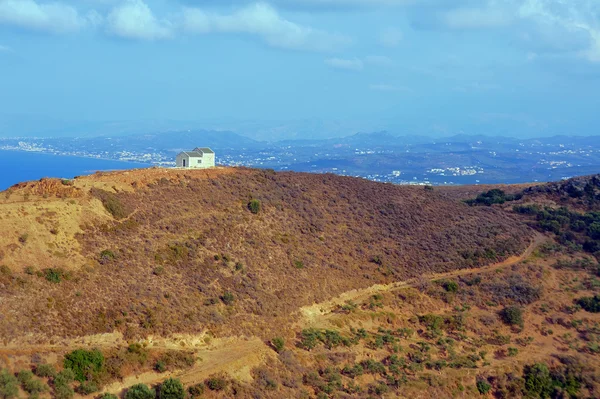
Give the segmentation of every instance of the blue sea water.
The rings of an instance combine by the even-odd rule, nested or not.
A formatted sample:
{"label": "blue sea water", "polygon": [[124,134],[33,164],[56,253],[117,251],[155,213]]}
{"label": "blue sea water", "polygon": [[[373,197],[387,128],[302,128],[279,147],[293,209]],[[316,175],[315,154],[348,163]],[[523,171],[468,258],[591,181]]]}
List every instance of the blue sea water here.
{"label": "blue sea water", "polygon": [[146,168],[151,165],[147,164],[69,156],[62,156],[32,152],[0,150],[0,192],[19,182],[34,180],[38,180],[43,177],[72,178],[76,176],[90,174],[98,171],[121,170],[140,168]]}

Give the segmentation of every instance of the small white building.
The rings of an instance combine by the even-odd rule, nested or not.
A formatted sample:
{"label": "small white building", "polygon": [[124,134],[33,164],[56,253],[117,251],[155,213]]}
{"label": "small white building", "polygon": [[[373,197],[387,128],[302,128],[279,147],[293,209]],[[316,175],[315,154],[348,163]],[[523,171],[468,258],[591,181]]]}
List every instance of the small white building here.
{"label": "small white building", "polygon": [[178,154],[176,158],[176,167],[183,168],[210,168],[215,166],[215,155],[214,151],[209,148],[205,147],[198,147],[191,151],[184,151]]}

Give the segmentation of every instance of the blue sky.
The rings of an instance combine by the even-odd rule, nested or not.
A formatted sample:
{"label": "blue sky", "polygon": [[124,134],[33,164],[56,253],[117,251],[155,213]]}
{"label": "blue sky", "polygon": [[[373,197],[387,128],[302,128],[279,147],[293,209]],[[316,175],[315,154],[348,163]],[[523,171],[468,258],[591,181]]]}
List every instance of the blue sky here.
{"label": "blue sky", "polygon": [[72,127],[81,122],[120,121],[147,126],[148,121],[187,121],[198,127],[236,128],[252,136],[252,129],[272,131],[275,136],[313,128],[313,136],[386,129],[398,134],[503,134],[533,136],[552,134],[599,134],[600,115],[600,0],[273,0],[269,2],[229,0],[0,0],[0,135],[18,134],[20,126],[41,126],[47,121]]}

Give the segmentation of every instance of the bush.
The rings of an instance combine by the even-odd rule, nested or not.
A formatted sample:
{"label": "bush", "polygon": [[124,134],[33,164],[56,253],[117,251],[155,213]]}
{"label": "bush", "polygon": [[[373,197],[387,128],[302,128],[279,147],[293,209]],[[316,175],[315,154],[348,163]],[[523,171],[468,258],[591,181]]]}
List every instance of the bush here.
{"label": "bush", "polygon": [[478,380],[476,384],[478,390],[481,395],[485,395],[486,394],[491,390],[491,386],[487,381],[483,380]]}
{"label": "bush", "polygon": [[122,219],[126,217],[130,214],[130,210],[122,203],[116,194],[101,189],[93,188],[90,191],[91,194],[100,200],[107,211],[116,219]]}
{"label": "bush", "polygon": [[83,382],[91,376],[96,374],[103,368],[104,362],[104,356],[100,351],[96,350],[89,351],[87,350],[79,349],[65,355],[64,364],[65,369],[70,369],[73,371],[76,381]]}
{"label": "bush", "polygon": [[548,367],[542,363],[537,363],[531,366],[527,366],[524,370],[525,388],[528,397],[533,397],[544,398],[549,397],[553,390],[553,384]]}
{"label": "bush", "polygon": [[193,399],[200,397],[204,392],[205,389],[203,384],[196,384],[189,387],[188,387],[187,391],[190,398]]}
{"label": "bush", "polygon": [[115,259],[116,257],[115,253],[112,251],[107,249],[100,252],[100,258],[99,260],[101,264],[104,264],[109,262]]}
{"label": "bush", "polygon": [[77,390],[78,392],[79,393],[85,396],[98,391],[99,390],[96,384],[92,382],[86,381],[80,384]]}
{"label": "bush", "polygon": [[446,281],[445,280],[442,284],[443,288],[448,292],[452,292],[453,293],[457,292],[459,287],[457,283],[457,282],[450,280]]}
{"label": "bush", "polygon": [[17,378],[20,384],[23,384],[33,379],[34,374],[29,370],[22,370],[17,374]]}
{"label": "bush", "polygon": [[55,376],[54,380],[54,384],[57,385],[66,385],[70,384],[75,380],[75,376],[74,372],[70,369],[64,369]]}
{"label": "bush", "polygon": [[56,371],[54,367],[52,365],[48,364],[39,364],[35,369],[35,374],[39,377],[48,377],[52,378],[56,376]]}
{"label": "bush", "polygon": [[470,205],[481,205],[490,206],[494,204],[502,204],[508,201],[513,201],[522,198],[522,194],[510,195],[512,194],[507,194],[503,191],[499,189],[493,189],[486,192],[480,194],[474,199],[468,200],[464,202]]}
{"label": "bush", "polygon": [[144,384],[136,384],[128,389],[125,395],[125,399],[155,399],[155,392],[146,385]]}
{"label": "bush", "polygon": [[320,340],[320,335],[321,335],[319,331],[311,328],[312,329],[306,329],[302,330],[300,340],[298,346],[306,350],[310,350],[316,347]]}
{"label": "bush", "polygon": [[109,393],[103,393],[105,394],[101,395],[99,399],[118,399],[117,395],[116,395]]}
{"label": "bush", "polygon": [[65,383],[55,383],[54,388],[54,395],[55,399],[72,399],[74,395],[74,391],[72,387]]}
{"label": "bush", "polygon": [[38,394],[42,392],[46,391],[47,387],[41,380],[34,378],[34,374],[29,370],[23,370],[18,373],[17,378],[21,385],[24,391],[28,392],[31,395]]}
{"label": "bush", "polygon": [[21,244],[25,244],[28,240],[29,236],[27,233],[23,233],[25,234],[20,235],[18,240]]}
{"label": "bush", "polygon": [[583,297],[577,300],[577,304],[586,311],[594,313],[600,313],[600,295],[596,295],[593,297]]}
{"label": "bush", "polygon": [[248,204],[248,208],[253,214],[257,214],[260,212],[261,208],[261,203],[260,201],[256,199],[252,199]]}
{"label": "bush", "polygon": [[10,399],[14,398],[18,396],[18,380],[7,370],[2,370],[0,373],[0,399]]}
{"label": "bush", "polygon": [[[227,380],[222,377],[218,376],[214,376],[212,377],[211,377],[206,380],[206,384],[209,389],[215,391],[219,391],[223,390],[227,387],[228,383]],[[125,398],[128,399],[130,398]]]}
{"label": "bush", "polygon": [[169,378],[162,383],[159,389],[157,397],[159,399],[185,399],[185,393],[184,388],[181,382],[177,379]]}
{"label": "bush", "polygon": [[58,269],[50,268],[46,269],[44,269],[44,276],[47,281],[54,283],[60,283],[62,279],[63,275],[62,271]]}
{"label": "bush", "polygon": [[167,367],[164,361],[162,360],[158,360],[155,365],[155,370],[161,373],[167,371]]}
{"label": "bush", "polygon": [[276,351],[276,352],[280,353],[284,348],[285,344],[285,340],[281,337],[276,337],[272,339],[271,343]]}
{"label": "bush", "polygon": [[510,306],[503,309],[500,313],[502,320],[507,324],[513,326],[518,326],[523,327],[524,323],[523,316],[523,312],[521,308],[516,306]]}
{"label": "bush", "polygon": [[224,293],[220,298],[225,305],[230,305],[234,302],[235,298],[233,294],[230,292],[228,291]]}

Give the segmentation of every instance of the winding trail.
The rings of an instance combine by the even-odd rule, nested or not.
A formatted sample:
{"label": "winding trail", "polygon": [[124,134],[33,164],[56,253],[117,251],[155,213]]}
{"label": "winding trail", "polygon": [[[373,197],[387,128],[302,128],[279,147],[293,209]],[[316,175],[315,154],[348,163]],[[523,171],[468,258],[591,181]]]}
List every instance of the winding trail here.
{"label": "winding trail", "polygon": [[362,289],[348,291],[331,300],[303,307],[299,310],[300,316],[300,320],[296,325],[297,328],[316,327],[326,321],[328,315],[348,301],[357,301],[364,300],[375,294],[383,292],[392,292],[409,288],[413,288],[423,281],[433,281],[466,275],[479,274],[512,266],[526,260],[548,238],[540,233],[536,232],[530,244],[524,252],[520,255],[511,257],[503,261],[477,268],[473,268],[461,269],[445,273],[432,274],[421,277],[389,284],[378,284]]}
{"label": "winding trail", "polygon": [[[193,368],[165,373],[145,372],[138,375],[126,377],[105,387],[103,391],[117,394],[127,387],[139,383],[156,384],[171,376],[178,378],[185,384],[196,383],[215,373],[224,372],[244,381],[252,380],[251,369],[265,363],[274,353],[259,337],[230,337],[207,340],[205,334],[192,335],[176,334],[169,338],[150,337],[142,341],[149,349],[193,351],[198,360]],[[380,292],[388,292],[414,287],[423,280],[431,281],[464,275],[485,273],[496,269],[509,267],[525,260],[546,240],[545,236],[536,232],[531,243],[521,255],[512,257],[501,262],[474,269],[462,269],[446,273],[434,274],[415,279],[384,285],[375,285],[363,289],[348,291],[333,299],[301,308],[298,313],[299,319],[292,327],[299,328],[313,327],[326,324],[336,308],[348,301],[358,301]],[[0,356],[9,355],[30,355],[36,353],[59,353],[86,347],[93,348],[113,348],[127,345],[127,342],[120,333],[109,333],[69,339],[57,339],[50,344],[8,343],[0,346]]]}

